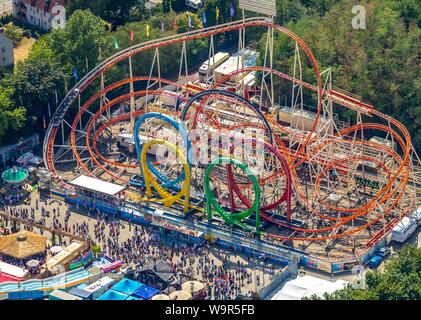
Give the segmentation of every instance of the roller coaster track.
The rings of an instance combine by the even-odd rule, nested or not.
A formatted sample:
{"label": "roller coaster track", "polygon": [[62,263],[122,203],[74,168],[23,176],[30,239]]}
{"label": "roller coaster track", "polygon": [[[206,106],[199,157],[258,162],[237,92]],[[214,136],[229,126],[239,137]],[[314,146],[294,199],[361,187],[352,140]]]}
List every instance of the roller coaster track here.
{"label": "roller coaster track", "polygon": [[[219,88],[234,75],[248,72],[260,72],[269,73],[292,82],[318,94],[317,111],[312,128],[306,132],[300,133],[300,148],[294,153],[286,148],[277,132],[295,135],[292,131],[275,123],[267,116],[258,117],[270,134],[269,141],[273,138],[280,150],[285,156],[291,171],[292,181],[300,198],[307,204],[311,214],[317,215],[321,218],[336,222],[329,226],[317,229],[307,229],[293,226],[262,214],[262,218],[274,223],[304,233],[318,234],[336,229],[339,231],[326,236],[294,237],[268,234],[267,236],[281,240],[293,240],[314,241],[334,239],[350,235],[367,228],[389,215],[403,197],[408,182],[418,183],[410,174],[410,160],[412,148],[411,138],[407,130],[401,123],[389,116],[377,111],[374,107],[336,89],[324,90],[317,61],[306,43],[292,32],[264,18],[251,18],[238,21],[154,40],[139,44],[119,52],[109,58],[88,73],[66,96],[57,109],[47,130],[43,151],[44,160],[55,181],[64,186],[64,182],[56,171],[54,161],[54,143],[59,129],[69,108],[82,92],[96,79],[116,64],[145,51],[228,32],[253,27],[267,27],[287,35],[296,42],[307,55],[312,65],[317,85],[308,83],[272,69],[258,66],[236,70],[217,83],[208,91],[189,85],[180,85],[172,81],[154,77],[136,77],[119,81],[98,92],[89,98],[73,120],[70,137],[72,150],[77,161],[88,174],[92,174],[79,155],[76,139],[77,126],[91,105],[106,93],[127,84],[142,81],[165,83],[198,94],[198,98],[193,98],[190,102],[209,94],[225,95],[227,99],[239,99]],[[351,215],[337,219],[325,215],[310,206],[300,186],[298,177],[295,170],[299,165],[317,158],[320,163],[324,163],[326,145],[332,143],[350,144],[356,143],[342,138],[349,134],[368,129],[381,131],[393,137],[397,141],[402,152],[402,156],[381,145],[361,140],[356,144],[365,147],[370,147],[389,155],[397,164],[397,168],[386,172],[391,173],[388,181],[368,203],[358,208],[348,209],[330,207],[338,211],[351,212]],[[320,118],[323,99],[328,99],[340,105],[369,116],[376,116],[386,121],[395,128],[373,123],[360,124],[340,131],[337,136],[326,139],[318,144],[313,136]],[[107,103],[90,119],[86,136],[86,146],[92,160],[99,168],[117,180],[125,181],[124,179],[108,170],[98,159],[116,167],[133,168],[131,164],[118,164],[101,155],[97,148],[97,140],[100,134],[112,124],[130,119],[131,114],[126,114],[110,119],[97,130],[93,137],[93,151],[90,143],[92,127],[102,114],[113,106],[132,97],[132,94],[125,94]],[[349,231],[339,232],[340,228],[352,220],[364,216],[380,204],[389,206],[378,217]],[[325,165],[337,168],[343,172],[347,170],[346,161],[372,161],[385,168],[384,163],[374,160],[373,156],[363,154],[362,156],[325,161]],[[133,93],[135,96],[169,94],[158,90],[146,90]],[[200,106],[196,111],[193,123],[197,123],[197,115],[205,110]],[[171,196],[156,186],[163,199]],[[394,217],[387,226],[388,230],[397,222]],[[307,155],[305,148],[311,144],[313,148]],[[241,194],[239,188],[234,188],[238,196]],[[136,116],[142,115],[142,111],[135,111]],[[243,196],[242,201],[247,204],[247,199]],[[186,118],[186,108],[182,118]],[[419,193],[419,184],[415,191]],[[243,122],[242,126],[251,125]]]}
{"label": "roller coaster track", "polygon": [[[73,102],[82,91],[86,88],[96,79],[115,64],[137,54],[148,50],[211,36],[223,33],[250,27],[262,27],[275,28],[279,31],[288,35],[301,45],[305,52],[311,56],[313,65],[317,68],[316,77],[320,77],[318,72],[317,63],[310,50],[303,40],[287,29],[276,25],[266,18],[249,18],[242,21],[238,21],[194,31],[153,40],[136,45],[121,51],[112,56],[90,71],[72,88],[58,107],[53,116],[52,120],[47,129],[43,150],[43,157],[46,164],[51,165],[51,161],[48,161],[47,156],[52,154],[52,150],[48,150],[48,148],[53,148],[54,140],[50,141],[53,136],[53,129],[58,128],[63,120],[65,115]],[[54,165],[48,167],[53,177],[58,178]],[[319,80],[319,86],[321,90],[321,83]]]}

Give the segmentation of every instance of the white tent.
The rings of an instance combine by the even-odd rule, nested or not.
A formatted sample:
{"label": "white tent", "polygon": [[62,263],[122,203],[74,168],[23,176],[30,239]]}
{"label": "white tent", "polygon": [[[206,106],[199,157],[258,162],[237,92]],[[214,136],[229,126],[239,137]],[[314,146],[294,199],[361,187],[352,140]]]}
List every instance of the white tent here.
{"label": "white tent", "polygon": [[0,261],[0,273],[3,273],[7,275],[19,278],[24,278],[28,275],[28,271],[25,269],[9,264]]}
{"label": "white tent", "polygon": [[92,191],[110,196],[115,196],[127,188],[124,186],[111,183],[98,179],[82,175],[69,182],[69,184],[78,187]]}
{"label": "white tent", "polygon": [[343,280],[338,280],[334,282],[307,275],[304,276],[287,282],[286,283],[283,288],[274,295],[271,300],[300,300],[305,297],[310,297],[316,295],[322,298],[324,293],[332,293],[345,287],[348,282]]}

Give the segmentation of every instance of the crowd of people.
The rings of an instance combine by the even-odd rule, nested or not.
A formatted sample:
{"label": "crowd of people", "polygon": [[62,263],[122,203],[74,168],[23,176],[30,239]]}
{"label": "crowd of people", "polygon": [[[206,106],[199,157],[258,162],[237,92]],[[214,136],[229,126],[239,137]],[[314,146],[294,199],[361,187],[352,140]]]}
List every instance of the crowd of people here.
{"label": "crowd of people", "polygon": [[[193,244],[185,242],[179,237],[163,235],[162,231],[113,219],[97,210],[83,216],[76,214],[68,207],[56,200],[47,200],[41,203],[36,197],[34,205],[15,206],[9,202],[2,202],[2,209],[12,216],[29,222],[25,228],[30,230],[32,222],[49,228],[66,232],[82,237],[101,248],[101,252],[116,260],[122,260],[135,270],[140,268],[151,261],[163,260],[171,265],[174,273],[185,280],[197,280],[205,282],[208,296],[214,299],[233,299],[238,295],[251,295],[251,289],[260,284],[259,276],[254,274],[247,266],[248,260],[240,261],[236,254],[217,252],[223,255],[222,259],[216,259],[212,252],[217,251],[205,242]],[[60,237],[57,244],[66,245],[65,240]],[[124,229],[128,229],[123,238],[122,234]],[[3,228],[3,234],[11,229]],[[62,215],[63,206],[66,210]]]}
{"label": "crowd of people", "polygon": [[7,206],[14,206],[22,203],[23,202],[30,202],[31,200],[31,195],[26,192],[26,191],[22,190],[20,191],[16,191],[12,194],[2,193],[0,193],[0,209],[4,209]]}

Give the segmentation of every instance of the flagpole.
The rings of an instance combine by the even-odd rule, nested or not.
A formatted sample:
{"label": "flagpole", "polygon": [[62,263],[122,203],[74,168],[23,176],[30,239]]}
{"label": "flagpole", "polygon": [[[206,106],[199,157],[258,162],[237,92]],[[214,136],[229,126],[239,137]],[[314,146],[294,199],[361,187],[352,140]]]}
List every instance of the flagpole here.
{"label": "flagpole", "polygon": [[47,133],[47,128],[46,124],[45,115],[43,115],[43,124],[45,135],[46,137]]}
{"label": "flagpole", "polygon": [[49,122],[51,122],[51,111],[50,104],[48,101],[48,108]]}

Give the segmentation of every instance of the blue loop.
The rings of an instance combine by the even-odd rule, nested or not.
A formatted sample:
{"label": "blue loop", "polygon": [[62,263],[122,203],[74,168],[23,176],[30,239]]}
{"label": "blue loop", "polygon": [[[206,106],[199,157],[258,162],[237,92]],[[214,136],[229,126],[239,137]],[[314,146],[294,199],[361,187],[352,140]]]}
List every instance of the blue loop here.
{"label": "blue loop", "polygon": [[[187,149],[187,153],[188,155],[191,148],[191,144],[188,138],[187,134],[185,130],[179,123],[168,116],[160,113],[155,112],[151,112],[144,115],[137,120],[135,125],[134,132],[134,138],[136,146],[136,149],[139,161],[139,166],[143,177],[142,167],[140,162],[143,145],[139,137],[140,129],[143,123],[148,119],[154,118],[162,120],[170,125],[174,128],[180,133],[185,144]],[[147,159],[147,164],[149,169],[157,178],[163,182],[163,188],[174,188],[181,182],[186,178],[184,172],[178,176],[175,180],[171,180],[156,169],[149,159]],[[191,170],[191,164],[188,157],[186,157],[188,164]]]}
{"label": "blue loop", "polygon": [[201,92],[194,96],[188,101],[186,105],[182,111],[181,118],[182,123],[186,124],[187,117],[187,113],[194,102],[205,96],[211,95],[213,94],[220,95],[232,98],[237,100],[246,105],[253,110],[262,122],[267,132],[268,143],[273,145],[273,133],[270,125],[267,120],[256,105],[247,100],[241,96],[237,94],[226,90],[211,89],[207,90]]}

